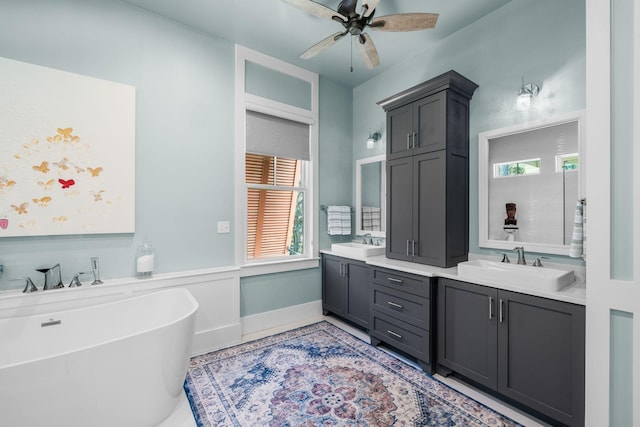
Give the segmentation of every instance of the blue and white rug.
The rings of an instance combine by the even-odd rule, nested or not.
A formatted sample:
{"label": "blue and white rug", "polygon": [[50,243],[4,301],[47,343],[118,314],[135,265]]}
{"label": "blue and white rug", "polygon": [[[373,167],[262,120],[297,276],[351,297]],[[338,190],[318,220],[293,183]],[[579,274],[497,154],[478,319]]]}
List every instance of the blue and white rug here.
{"label": "blue and white rug", "polygon": [[185,384],[185,389],[199,427],[218,426],[240,426],[244,427],[267,426],[289,427],[336,426],[520,426],[516,422],[461,394],[419,370],[360,340],[327,322],[315,324],[244,344],[192,358]]}

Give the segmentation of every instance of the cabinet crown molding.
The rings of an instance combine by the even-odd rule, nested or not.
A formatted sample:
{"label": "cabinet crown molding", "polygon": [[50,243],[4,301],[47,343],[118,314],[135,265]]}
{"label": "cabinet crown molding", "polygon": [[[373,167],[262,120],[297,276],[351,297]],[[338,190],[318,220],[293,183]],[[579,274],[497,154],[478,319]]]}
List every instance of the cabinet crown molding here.
{"label": "cabinet crown molding", "polygon": [[386,112],[424,97],[447,89],[455,91],[470,99],[479,85],[466,78],[453,70],[447,72],[392,96],[377,102]]}

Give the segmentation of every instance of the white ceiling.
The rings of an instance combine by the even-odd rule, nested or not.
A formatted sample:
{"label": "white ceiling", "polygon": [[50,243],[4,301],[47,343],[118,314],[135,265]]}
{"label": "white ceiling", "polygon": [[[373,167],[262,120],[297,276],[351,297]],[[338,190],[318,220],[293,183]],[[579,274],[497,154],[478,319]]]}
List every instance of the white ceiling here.
{"label": "white ceiling", "polygon": [[[212,35],[266,54],[315,72],[332,80],[354,87],[395,65],[406,57],[428,49],[434,44],[512,0],[381,0],[374,16],[382,16],[397,13],[420,12],[439,13],[439,19],[435,29],[404,33],[370,32],[379,53],[381,66],[369,71],[361,61],[357,49],[353,47],[353,72],[350,72],[351,54],[350,40],[347,36],[328,50],[309,60],[302,60],[298,56],[309,47],[332,34],[343,29],[340,24],[309,15],[278,0],[124,0],[129,3],[179,22]],[[317,2],[336,10],[340,0],[318,0]]]}

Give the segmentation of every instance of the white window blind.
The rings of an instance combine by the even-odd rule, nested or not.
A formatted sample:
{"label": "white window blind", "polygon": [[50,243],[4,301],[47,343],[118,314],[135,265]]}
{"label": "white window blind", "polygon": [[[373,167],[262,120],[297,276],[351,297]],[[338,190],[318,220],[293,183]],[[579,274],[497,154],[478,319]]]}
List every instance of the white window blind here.
{"label": "white window blind", "polygon": [[260,154],[292,159],[310,160],[309,139],[309,125],[307,124],[257,112],[248,110],[246,113],[246,151],[250,153]]}

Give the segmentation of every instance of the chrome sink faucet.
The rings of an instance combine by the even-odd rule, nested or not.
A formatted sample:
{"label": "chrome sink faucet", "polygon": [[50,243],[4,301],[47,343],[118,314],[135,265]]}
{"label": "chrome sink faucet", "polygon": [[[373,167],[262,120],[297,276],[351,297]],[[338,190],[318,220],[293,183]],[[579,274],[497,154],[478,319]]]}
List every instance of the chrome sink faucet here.
{"label": "chrome sink faucet", "polygon": [[518,255],[517,264],[522,265],[526,265],[525,255],[525,251],[523,246],[518,246],[513,249]]}
{"label": "chrome sink faucet", "polygon": [[363,236],[363,244],[366,244],[373,245],[373,241],[372,237],[370,233],[368,233]]}

